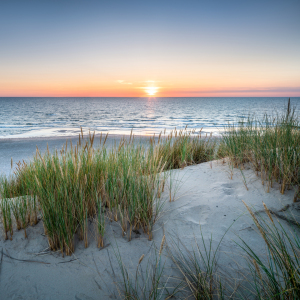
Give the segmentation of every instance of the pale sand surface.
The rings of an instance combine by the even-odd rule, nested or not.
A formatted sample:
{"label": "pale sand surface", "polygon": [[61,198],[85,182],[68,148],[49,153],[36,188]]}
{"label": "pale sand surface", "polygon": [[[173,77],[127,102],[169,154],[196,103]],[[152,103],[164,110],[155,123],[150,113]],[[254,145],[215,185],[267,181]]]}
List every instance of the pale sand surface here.
{"label": "pale sand surface", "polygon": [[[240,170],[234,168],[232,180],[229,166],[217,161],[186,167],[185,169],[172,171],[173,179],[181,181],[174,202],[168,202],[168,186],[162,196],[166,201],[163,214],[154,227],[153,241],[148,241],[146,234],[133,234],[133,239],[129,243],[126,237],[122,237],[119,224],[107,221],[105,237],[105,248],[101,250],[97,248],[91,232],[91,242],[86,250],[82,241],[76,241],[75,252],[71,257],[62,257],[60,253],[48,253],[44,255],[36,255],[48,248],[47,238],[43,235],[42,221],[37,226],[28,228],[28,239],[24,239],[23,231],[14,233],[13,240],[4,241],[1,234],[0,247],[4,253],[18,259],[40,261],[48,264],[33,262],[21,262],[4,256],[0,268],[0,299],[117,299],[118,294],[113,281],[120,280],[117,261],[113,250],[118,248],[124,263],[134,274],[140,255],[146,254],[141,266],[145,269],[148,259],[153,257],[153,249],[160,246],[164,231],[168,242],[171,236],[180,238],[189,249],[195,244],[195,238],[200,242],[200,224],[206,243],[212,233],[213,245],[215,247],[228,228],[232,226],[225,236],[220,249],[219,264],[223,271],[239,279],[235,271],[242,271],[246,264],[244,258],[240,255],[241,251],[234,241],[238,241],[237,235],[242,237],[246,241],[259,253],[265,253],[265,246],[258,234],[252,220],[241,200],[258,210],[263,209],[262,200],[270,208],[277,210],[292,202],[293,196],[293,191],[289,191],[282,196],[276,186],[267,194],[259,179],[252,170],[243,170],[249,191],[246,190]],[[167,256],[162,256],[165,261],[165,275],[178,276],[177,272],[171,268],[175,266]],[[282,221],[283,226],[288,230],[292,228],[286,221]],[[176,299],[182,299],[180,295]],[[163,253],[167,254],[166,248]]]}

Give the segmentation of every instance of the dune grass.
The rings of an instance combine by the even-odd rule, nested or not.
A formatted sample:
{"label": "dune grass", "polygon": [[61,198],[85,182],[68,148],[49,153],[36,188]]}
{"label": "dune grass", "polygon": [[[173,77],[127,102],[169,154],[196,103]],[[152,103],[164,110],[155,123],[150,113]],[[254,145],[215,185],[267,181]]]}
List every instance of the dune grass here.
{"label": "dune grass", "polygon": [[229,156],[231,164],[235,167],[243,167],[244,163],[249,163],[259,176],[260,173],[262,184],[267,186],[267,192],[274,184],[274,182],[278,182],[280,186],[280,190],[282,194],[288,189],[294,188],[295,192],[294,199],[295,203],[300,196],[300,122],[299,118],[295,113],[295,109],[291,109],[289,101],[286,112],[282,114],[278,114],[273,118],[267,115],[261,120],[254,118],[248,117],[247,121],[241,121],[237,126],[230,124],[226,127],[219,150],[220,156]]}
{"label": "dune grass", "polygon": [[[124,265],[119,251],[115,253],[121,272],[122,280],[116,283],[122,299],[168,299],[170,295],[177,296],[181,299],[211,300],[216,299],[260,299],[293,300],[300,299],[300,243],[299,234],[300,226],[292,227],[287,231],[279,220],[272,216],[271,212],[264,203],[265,213],[254,211],[245,203],[257,229],[256,233],[261,236],[265,246],[265,253],[258,253],[242,237],[238,236],[240,242],[236,241],[242,252],[237,254],[244,258],[248,268],[239,271],[244,277],[239,273],[232,276],[221,271],[218,264],[218,257],[220,253],[220,249],[225,233],[214,249],[212,245],[212,235],[207,244],[200,229],[200,243],[195,235],[195,245],[187,245],[175,236],[168,234],[169,238],[162,240],[168,253],[162,258],[162,246],[152,262],[148,262],[146,270],[146,280],[141,280],[142,276],[140,264],[144,257],[140,258],[136,271],[136,275],[130,273],[128,267]],[[174,263],[173,271],[179,275],[171,276],[165,273],[164,265],[167,258],[171,259]],[[167,290],[168,282],[173,282],[173,288]]]}
{"label": "dune grass", "polygon": [[217,257],[219,248],[222,241],[222,238],[215,249],[212,248],[212,236],[208,245],[205,242],[201,231],[201,245],[195,240],[195,244],[192,250],[189,249],[190,245],[185,245],[181,240],[177,240],[173,237],[170,238],[168,244],[168,252],[176,267],[179,271],[182,277],[181,279],[184,284],[182,288],[191,296],[188,297],[199,300],[202,299],[224,299],[224,294],[225,286],[222,281],[221,276],[219,276],[218,271]]}
{"label": "dune grass", "polygon": [[[279,221],[272,218],[271,213],[264,203],[266,216],[270,219],[268,223],[262,215],[258,215],[246,205],[266,246],[267,259],[250,247],[246,241],[240,238],[240,246],[248,263],[249,269],[245,270],[245,274],[251,274],[251,278],[247,277],[237,287],[235,279],[225,276],[218,271],[217,257],[221,240],[215,250],[212,249],[212,238],[207,246],[202,235],[202,247],[196,242],[195,247],[190,251],[183,242],[172,239],[168,244],[169,254],[181,276],[181,285],[188,294],[187,299],[300,299],[300,281],[300,253],[299,228],[291,228],[292,232],[287,232]],[[262,179],[262,183],[267,185],[269,190],[276,180],[280,185],[280,190],[283,194],[286,189],[295,188],[294,202],[300,197],[299,177],[300,167],[300,133],[299,120],[288,104],[287,112],[274,118],[265,115],[264,119],[260,120],[248,118],[247,122],[241,122],[239,128],[229,124],[218,148],[219,157],[229,157],[232,166],[242,170],[244,164],[249,163]]]}
{"label": "dune grass", "polygon": [[300,251],[299,226],[292,228],[288,233],[279,221],[272,217],[271,213],[265,204],[264,205],[266,214],[270,220],[267,220],[261,215],[252,210],[248,205],[244,203],[252,217],[258,229],[258,231],[265,243],[267,250],[267,259],[257,254],[255,250],[248,245],[248,243],[241,238],[241,242],[240,246],[247,255],[249,268],[252,275],[251,284],[255,295],[257,299],[300,299]]}
{"label": "dune grass", "polygon": [[242,237],[238,237],[240,242],[236,242],[242,251],[242,256],[246,260],[248,268],[241,271],[245,277],[240,277],[238,285],[235,278],[222,273],[218,268],[218,263],[217,258],[219,254],[222,238],[215,249],[212,248],[212,236],[208,244],[204,242],[202,231],[200,235],[202,238],[200,244],[195,240],[192,250],[188,249],[186,245],[180,240],[173,237],[167,242],[168,253],[181,275],[182,289],[187,292],[185,299],[260,299],[293,300],[300,299],[300,243],[299,234],[300,226],[290,227],[289,231],[285,230],[283,224],[277,219],[272,217],[271,213],[264,203],[265,214],[254,211],[244,202],[257,228],[257,234],[261,236],[265,245],[266,253],[257,253],[255,249],[248,244]]}
{"label": "dune grass", "polygon": [[164,189],[167,174],[165,171],[171,168],[182,168],[187,165],[209,160],[213,155],[215,148],[215,142],[208,138],[193,136],[194,132],[186,130],[178,131],[174,130],[170,135],[151,138],[149,144],[145,146],[134,142],[134,136],[121,139],[120,143],[109,150],[105,146],[107,137],[100,137],[100,145],[97,149],[93,147],[95,136],[91,133],[86,141],[82,132],[76,146],[66,144],[61,150],[53,153],[49,151],[42,155],[38,149],[32,163],[19,163],[11,178],[1,177],[0,182],[0,191],[1,199],[0,206],[5,238],[12,238],[13,232],[13,223],[16,223],[17,229],[23,228],[26,237],[26,227],[37,223],[37,215],[40,214],[51,251],[60,250],[68,255],[74,252],[74,237],[77,233],[88,247],[89,219],[96,221],[98,246],[104,247],[105,220],[109,220],[121,223],[123,235],[127,235],[130,241],[132,230],[141,228],[152,240],[152,228],[162,209],[164,203],[160,197]]}
{"label": "dune grass", "polygon": [[120,253],[118,249],[114,250],[115,257],[118,263],[120,278],[114,279],[120,298],[128,300],[151,300],[170,299],[174,297],[179,289],[179,286],[170,288],[168,280],[165,276],[164,272],[165,268],[165,261],[163,257],[163,253],[165,246],[165,236],[163,236],[159,249],[153,248],[152,254],[147,261],[146,266],[141,266],[145,258],[144,254],[140,257],[135,272],[130,272],[128,267],[124,264]]}

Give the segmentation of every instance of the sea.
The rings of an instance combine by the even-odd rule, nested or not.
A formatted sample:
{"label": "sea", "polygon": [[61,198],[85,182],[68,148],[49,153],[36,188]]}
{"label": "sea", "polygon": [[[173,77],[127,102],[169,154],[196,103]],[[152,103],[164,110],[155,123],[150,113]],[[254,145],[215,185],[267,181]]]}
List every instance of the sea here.
{"label": "sea", "polygon": [[[85,133],[92,131],[105,133],[127,135],[132,131],[138,135],[149,135],[158,134],[165,129],[167,133],[174,129],[181,129],[185,128],[194,129],[196,133],[201,130],[207,133],[211,132],[215,135],[220,135],[228,124],[236,123],[250,115],[260,118],[265,114],[274,114],[282,112],[287,107],[288,98],[281,97],[255,98],[228,97],[208,98],[201,97],[185,98],[161,98],[157,97],[145,98],[77,98],[73,97],[63,98],[27,98],[23,97],[13,98],[1,97],[0,102],[0,139],[20,139],[46,137],[78,136],[81,127]],[[291,105],[296,107],[296,111],[299,115],[300,107],[300,97],[291,99]]]}

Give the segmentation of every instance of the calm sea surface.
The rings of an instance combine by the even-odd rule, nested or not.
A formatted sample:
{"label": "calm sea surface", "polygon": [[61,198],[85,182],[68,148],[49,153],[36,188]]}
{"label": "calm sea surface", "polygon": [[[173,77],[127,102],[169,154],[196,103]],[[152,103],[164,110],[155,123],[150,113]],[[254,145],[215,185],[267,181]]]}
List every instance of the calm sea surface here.
{"label": "calm sea surface", "polygon": [[[112,134],[129,134],[132,129],[135,134],[149,134],[158,133],[165,129],[169,131],[175,128],[179,129],[188,126],[188,128],[200,130],[202,127],[205,132],[212,132],[216,135],[220,133],[229,122],[237,122],[239,118],[254,114],[259,117],[266,113],[272,114],[283,110],[287,103],[288,98],[235,98],[230,98],[0,98],[0,138],[17,138],[77,135],[81,126],[84,131],[108,132]],[[292,105],[297,107],[297,113],[300,113],[300,98],[291,98]]]}

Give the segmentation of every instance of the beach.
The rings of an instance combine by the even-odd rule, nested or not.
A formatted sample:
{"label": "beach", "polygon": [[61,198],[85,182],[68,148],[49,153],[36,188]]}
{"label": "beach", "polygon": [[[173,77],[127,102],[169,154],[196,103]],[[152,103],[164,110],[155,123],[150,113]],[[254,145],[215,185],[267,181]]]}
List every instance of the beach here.
{"label": "beach", "polygon": [[[149,241],[146,235],[142,231],[134,233],[130,243],[127,236],[122,237],[120,225],[116,222],[108,222],[104,238],[104,248],[98,249],[93,232],[89,233],[89,246],[85,250],[83,241],[76,240],[76,251],[70,256],[62,257],[60,252],[50,252],[41,221],[35,226],[28,228],[28,239],[25,239],[22,230],[14,233],[13,240],[4,241],[1,235],[0,248],[3,252],[0,268],[0,299],[118,299],[119,297],[115,282],[122,282],[117,256],[120,255],[124,264],[134,277],[140,256],[145,255],[141,266],[145,275],[147,263],[153,261],[155,250],[159,249],[164,235],[166,236],[162,257],[164,264],[164,278],[170,277],[170,286],[175,283],[179,273],[169,255],[167,245],[171,245],[172,239],[179,239],[189,249],[196,246],[196,240],[202,249],[201,232],[207,245],[211,238],[213,249],[217,247],[219,241],[223,238],[218,256],[218,264],[226,276],[234,276],[237,285],[243,278],[242,274],[247,275],[247,263],[243,254],[236,242],[240,242],[239,237],[245,240],[258,253],[263,256],[267,255],[265,245],[252,219],[242,201],[251,207],[259,211],[263,211],[263,202],[272,210],[277,211],[288,205],[292,205],[292,191],[288,191],[283,196],[275,186],[266,194],[266,188],[252,170],[243,170],[243,177],[240,170],[230,168],[227,163],[220,160],[186,167],[182,170],[172,170],[173,178],[179,181],[179,187],[175,195],[174,201],[169,202],[169,192],[167,186],[162,197],[165,201],[163,212],[153,228],[153,240]],[[287,222],[281,221],[285,229],[291,230]],[[182,299],[183,295],[178,295],[176,299]],[[244,183],[246,178],[247,190]]]}
{"label": "beach", "polygon": [[[155,135],[111,135],[90,133],[86,136],[82,127],[78,136],[67,136],[0,139],[1,169],[0,278],[0,299],[181,299],[203,297],[253,299],[259,294],[272,295],[279,289],[282,293],[299,293],[296,286],[290,287],[290,268],[297,274],[299,243],[300,204],[299,171],[299,118],[290,111],[289,107],[274,119],[266,116],[263,123],[253,119],[237,125],[228,125],[227,132],[220,137],[188,129],[174,130],[167,134]],[[286,277],[281,287],[281,275],[272,272],[274,263]]]}

